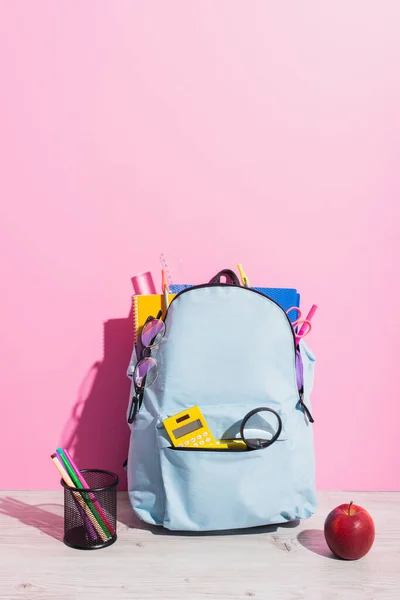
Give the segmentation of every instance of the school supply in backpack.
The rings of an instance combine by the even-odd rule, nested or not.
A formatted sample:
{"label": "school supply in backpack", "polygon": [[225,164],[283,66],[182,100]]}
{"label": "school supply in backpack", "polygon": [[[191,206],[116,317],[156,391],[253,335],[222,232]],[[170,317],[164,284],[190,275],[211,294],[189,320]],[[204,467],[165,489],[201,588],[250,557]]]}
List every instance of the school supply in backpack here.
{"label": "school supply in backpack", "polygon": [[[286,311],[293,306],[298,307],[300,306],[300,294],[295,288],[280,288],[258,287],[254,287],[253,290],[267,296],[279,304],[282,309]],[[177,293],[194,286],[189,284],[172,284],[170,287],[170,293]],[[290,315],[290,320],[294,319],[294,315]]]}
{"label": "school supply in backpack", "polygon": [[183,448],[187,447],[192,448],[199,447],[203,449],[211,448],[215,448],[216,442],[198,406],[195,406],[183,411],[164,420],[163,424],[168,434],[173,446],[177,448]]}
{"label": "school supply in backpack", "polygon": [[164,296],[164,313],[166,314],[168,307],[169,302],[168,298],[169,290],[166,272],[163,268],[162,273],[162,292]]}
{"label": "school supply in backpack", "polygon": [[[164,294],[148,294],[144,295],[134,295],[132,299],[133,320],[134,332],[134,343],[136,344],[138,340],[140,332],[149,315],[157,315],[160,311],[164,313],[165,303],[166,300]],[[176,294],[174,293],[168,293],[168,305]]]}
{"label": "school supply in backpack", "polygon": [[248,279],[245,273],[241,264],[238,264],[237,266],[238,268],[242,283],[242,285],[246,287],[250,287],[250,284]]}
{"label": "school supply in backpack", "polygon": [[297,346],[300,340],[311,332],[312,327],[311,320],[317,309],[317,305],[312,305],[310,310],[305,319],[302,319],[302,313],[299,308],[294,306],[287,310],[286,313],[290,319],[290,313],[294,312],[297,316],[291,319],[293,328],[295,332],[296,346]]}
{"label": "school supply in backpack", "polygon": [[160,253],[160,263],[162,271],[165,271],[168,288],[170,288],[173,282],[172,280],[170,271],[167,262],[166,257],[164,253]]}
{"label": "school supply in backpack", "polygon": [[[318,308],[317,305],[313,304],[310,310],[306,316],[306,318],[303,323],[303,324],[297,334],[297,338],[302,338],[307,333],[311,330],[311,320],[313,317],[315,313]],[[304,326],[305,322],[310,324],[310,327],[307,331]]]}

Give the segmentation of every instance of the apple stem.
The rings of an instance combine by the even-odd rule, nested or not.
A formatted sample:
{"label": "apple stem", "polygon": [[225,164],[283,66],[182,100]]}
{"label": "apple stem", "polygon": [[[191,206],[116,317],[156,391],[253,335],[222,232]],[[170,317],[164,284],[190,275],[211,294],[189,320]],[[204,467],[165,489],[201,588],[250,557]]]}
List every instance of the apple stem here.
{"label": "apple stem", "polygon": [[350,515],[351,505],[352,507],[353,501],[351,501],[348,508],[348,515]]}

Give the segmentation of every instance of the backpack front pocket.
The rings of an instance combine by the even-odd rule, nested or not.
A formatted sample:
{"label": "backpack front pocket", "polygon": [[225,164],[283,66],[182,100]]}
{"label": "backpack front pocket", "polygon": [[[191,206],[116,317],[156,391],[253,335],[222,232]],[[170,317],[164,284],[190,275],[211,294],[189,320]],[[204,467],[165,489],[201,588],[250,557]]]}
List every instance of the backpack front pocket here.
{"label": "backpack front pocket", "polygon": [[160,448],[161,471],[165,493],[165,511],[163,524],[167,529],[199,531],[235,529],[289,521],[296,518],[296,514],[290,465],[289,442],[283,439],[264,449],[240,452],[199,451],[183,451],[168,447]]}

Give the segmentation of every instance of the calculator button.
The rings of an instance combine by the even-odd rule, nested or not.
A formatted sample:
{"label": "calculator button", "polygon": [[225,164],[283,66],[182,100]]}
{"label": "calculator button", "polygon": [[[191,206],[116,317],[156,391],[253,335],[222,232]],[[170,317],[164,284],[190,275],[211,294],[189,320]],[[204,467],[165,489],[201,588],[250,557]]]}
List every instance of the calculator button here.
{"label": "calculator button", "polygon": [[198,435],[197,438],[199,441],[201,439],[201,435]]}
{"label": "calculator button", "polygon": [[184,445],[188,445],[189,443],[189,441],[185,441],[184,444]]}
{"label": "calculator button", "polygon": [[193,437],[193,438],[190,439],[190,442],[193,443],[197,440]]}
{"label": "calculator button", "polygon": [[198,444],[196,443],[193,444],[194,447],[198,447]]}
{"label": "calculator button", "polygon": [[198,443],[200,443],[200,445],[204,445],[204,441],[202,440]]}
{"label": "calculator button", "polygon": [[183,444],[178,444],[178,447],[183,447]]}
{"label": "calculator button", "polygon": [[211,438],[206,438],[206,442],[210,442],[211,440]]}
{"label": "calculator button", "polygon": [[205,432],[204,431],[203,436],[207,437],[205,436],[208,436],[208,432]]}

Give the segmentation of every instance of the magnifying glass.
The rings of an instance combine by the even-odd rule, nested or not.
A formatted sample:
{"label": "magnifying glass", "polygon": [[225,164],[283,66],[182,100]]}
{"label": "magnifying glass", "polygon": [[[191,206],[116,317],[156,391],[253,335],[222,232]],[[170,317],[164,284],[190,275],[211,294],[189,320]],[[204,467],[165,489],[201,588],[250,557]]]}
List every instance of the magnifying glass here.
{"label": "magnifying glass", "polygon": [[241,438],[249,449],[258,449],[265,448],[273,444],[280,436],[282,429],[282,421],[280,415],[273,409],[266,407],[259,407],[246,414],[241,423],[240,430],[240,434]]}

